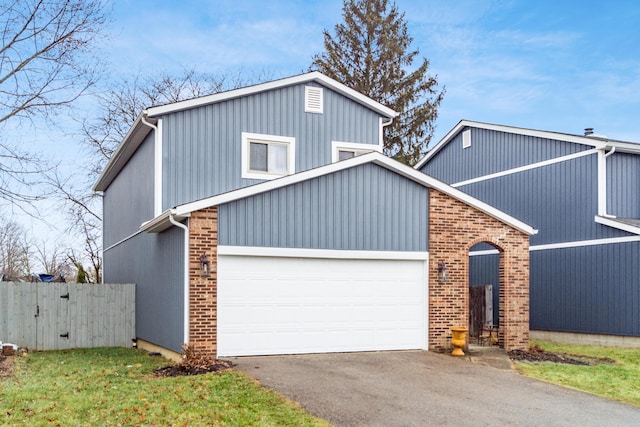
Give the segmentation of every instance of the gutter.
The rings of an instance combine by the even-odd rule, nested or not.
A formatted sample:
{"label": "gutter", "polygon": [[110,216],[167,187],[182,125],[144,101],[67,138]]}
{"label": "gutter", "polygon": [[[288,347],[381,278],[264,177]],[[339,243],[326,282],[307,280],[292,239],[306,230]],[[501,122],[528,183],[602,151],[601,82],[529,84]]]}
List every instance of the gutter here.
{"label": "gutter", "polygon": [[184,267],[183,265],[184,273],[184,304],[183,323],[184,327],[183,334],[183,343],[189,343],[189,311],[190,307],[189,300],[190,295],[189,288],[189,227],[175,220],[173,213],[169,213],[168,220],[174,225],[183,229],[184,231]]}

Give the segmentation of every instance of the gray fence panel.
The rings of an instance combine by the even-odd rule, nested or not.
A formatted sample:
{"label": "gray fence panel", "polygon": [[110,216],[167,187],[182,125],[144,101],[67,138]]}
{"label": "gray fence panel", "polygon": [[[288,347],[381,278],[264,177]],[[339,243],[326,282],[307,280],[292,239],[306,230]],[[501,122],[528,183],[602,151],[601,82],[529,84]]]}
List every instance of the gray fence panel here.
{"label": "gray fence panel", "polygon": [[[37,292],[34,292],[28,287],[21,286],[22,284],[8,282],[0,282],[0,341],[16,344],[20,342],[24,342],[35,347],[37,333],[34,323],[37,312]],[[15,325],[34,325],[33,327],[15,327]]]}
{"label": "gray fence panel", "polygon": [[0,282],[0,340],[36,350],[57,350],[61,349],[118,346],[127,347],[132,345],[132,340],[135,336],[135,284],[102,284],[96,285],[68,283],[18,283]]}

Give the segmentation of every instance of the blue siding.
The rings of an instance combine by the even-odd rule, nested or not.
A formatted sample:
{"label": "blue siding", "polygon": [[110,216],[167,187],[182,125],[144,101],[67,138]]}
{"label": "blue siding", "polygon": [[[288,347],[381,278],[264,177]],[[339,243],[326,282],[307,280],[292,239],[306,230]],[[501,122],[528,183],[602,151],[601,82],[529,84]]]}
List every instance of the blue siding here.
{"label": "blue siding", "polygon": [[175,113],[163,116],[163,209],[222,193],[259,182],[255,180],[241,178],[241,133],[246,132],[295,137],[296,143],[296,171],[298,172],[331,163],[331,141],[351,142],[375,144],[379,142],[379,115],[357,103],[329,89],[324,87],[324,114],[304,113],[304,83]]}
{"label": "blue siding", "polygon": [[619,217],[628,218],[640,218],[640,155],[629,154],[625,153],[615,153],[607,159],[607,175],[608,213]]}
{"label": "blue siding", "polygon": [[150,134],[128,162],[126,166],[114,180],[104,194],[103,199],[104,222],[103,227],[103,244],[105,248],[138,231],[140,224],[153,218],[154,170],[153,164],[154,152],[153,134]]}
{"label": "blue siding", "polygon": [[371,163],[360,166],[219,206],[219,245],[297,248],[357,250],[426,251],[428,246],[428,189],[392,172]]}
{"label": "blue siding", "polygon": [[640,288],[638,280],[640,276],[640,242],[539,251],[531,251],[531,314],[530,323],[531,329],[636,336],[640,336]]}
{"label": "blue siding", "polygon": [[422,172],[451,184],[486,175],[586,150],[593,147],[573,143],[482,129],[471,128],[471,147],[464,149],[462,145],[462,130],[425,165],[421,168]]}
{"label": "blue siding", "polygon": [[104,253],[104,283],[136,283],[136,336],[145,340],[181,353],[183,343],[184,283],[183,269],[184,261],[183,249],[184,233],[179,227],[173,227],[160,234],[140,234]]}
{"label": "blue siding", "polygon": [[563,162],[459,187],[459,189],[513,216],[539,230],[537,235],[531,236],[530,245],[536,245],[625,236],[629,233],[595,223],[594,218],[597,213],[597,158],[596,154]]}

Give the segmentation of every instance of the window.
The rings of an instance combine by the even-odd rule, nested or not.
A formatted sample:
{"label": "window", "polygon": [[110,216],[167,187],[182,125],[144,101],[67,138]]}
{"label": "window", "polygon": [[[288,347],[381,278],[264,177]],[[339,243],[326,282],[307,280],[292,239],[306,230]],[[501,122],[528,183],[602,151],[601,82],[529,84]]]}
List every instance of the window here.
{"label": "window", "polygon": [[271,179],[290,174],[295,173],[295,138],[289,137],[248,133],[242,132],[242,177],[253,179]]}
{"label": "window", "polygon": [[344,142],[332,141],[332,162],[342,161],[348,159],[364,154],[374,151],[381,152],[380,146],[371,144],[352,143]]}

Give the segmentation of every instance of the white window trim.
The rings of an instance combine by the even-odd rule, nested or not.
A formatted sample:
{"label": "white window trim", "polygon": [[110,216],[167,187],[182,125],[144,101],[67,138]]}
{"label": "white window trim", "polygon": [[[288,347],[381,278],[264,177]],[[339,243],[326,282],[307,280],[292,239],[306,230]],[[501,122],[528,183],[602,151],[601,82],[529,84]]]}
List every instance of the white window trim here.
{"label": "white window trim", "polygon": [[378,152],[382,152],[379,145],[359,143],[344,142],[336,141],[332,141],[332,163],[339,162],[339,151],[350,151],[361,152],[356,154],[357,155],[365,154],[373,151]]}
{"label": "white window trim", "polygon": [[[284,176],[290,175],[295,173],[295,138],[283,136],[243,132],[242,133],[241,162],[242,162],[242,178],[252,179],[269,180],[275,179]],[[288,144],[288,170],[287,174],[272,174],[267,172],[263,173],[250,171],[249,167],[250,163],[249,154],[250,150],[249,147],[251,142],[258,142]]]}

